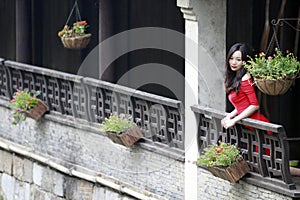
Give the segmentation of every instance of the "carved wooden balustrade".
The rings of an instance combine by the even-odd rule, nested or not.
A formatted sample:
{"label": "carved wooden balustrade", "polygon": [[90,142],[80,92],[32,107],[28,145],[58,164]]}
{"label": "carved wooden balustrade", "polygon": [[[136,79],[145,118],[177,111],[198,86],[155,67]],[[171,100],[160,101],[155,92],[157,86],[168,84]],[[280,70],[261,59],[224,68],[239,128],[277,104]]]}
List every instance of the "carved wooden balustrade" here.
{"label": "carved wooden balustrade", "polygon": [[[249,119],[245,119],[237,123],[233,128],[226,129],[221,126],[221,121],[226,115],[226,113],[210,108],[196,105],[192,107],[192,109],[197,117],[198,121],[198,132],[197,136],[199,152],[200,154],[204,148],[211,144],[216,144],[219,139],[224,142],[233,144],[237,143],[245,160],[246,160],[251,169],[250,176],[246,176],[245,180],[252,183],[269,188],[271,188],[276,191],[276,188],[280,188],[283,190],[298,190],[290,173],[289,162],[289,146],[287,137],[283,126],[275,124],[262,122],[257,120]],[[272,136],[266,133],[267,130],[272,131]]]}
{"label": "carved wooden balustrade", "polygon": [[42,93],[38,96],[48,105],[50,111],[86,120],[95,123],[100,123],[112,113],[131,115],[136,123],[142,130],[145,140],[149,140],[179,150],[184,150],[184,145],[183,106],[181,101],[174,100],[140,91],[103,81],[62,72],[20,63],[11,61],[0,60],[0,96],[9,100],[17,89],[29,89],[30,92],[39,91]]}

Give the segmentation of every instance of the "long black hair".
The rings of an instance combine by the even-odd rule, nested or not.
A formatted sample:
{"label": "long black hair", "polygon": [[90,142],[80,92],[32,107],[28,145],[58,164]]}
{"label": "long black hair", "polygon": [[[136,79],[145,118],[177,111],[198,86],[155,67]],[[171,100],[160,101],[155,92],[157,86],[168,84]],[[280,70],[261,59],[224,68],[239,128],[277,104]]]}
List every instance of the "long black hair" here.
{"label": "long black hair", "polygon": [[242,59],[242,61],[246,61],[246,63],[249,59],[248,55],[249,56],[251,57],[253,54],[253,50],[249,45],[242,43],[237,43],[233,45],[228,52],[226,60],[225,77],[225,89],[226,93],[228,93],[232,91],[233,89],[237,94],[240,88],[240,83],[242,79],[242,78],[247,72],[243,65],[242,68],[238,71],[232,71],[232,70],[229,64],[229,60],[234,52],[237,51],[241,51]]}

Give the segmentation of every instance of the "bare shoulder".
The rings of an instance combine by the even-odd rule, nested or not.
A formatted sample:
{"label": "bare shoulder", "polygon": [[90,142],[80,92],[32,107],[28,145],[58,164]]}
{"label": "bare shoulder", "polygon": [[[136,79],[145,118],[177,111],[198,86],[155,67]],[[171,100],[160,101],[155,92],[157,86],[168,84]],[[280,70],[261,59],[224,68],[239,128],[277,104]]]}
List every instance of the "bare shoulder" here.
{"label": "bare shoulder", "polygon": [[242,78],[242,81],[249,80],[247,79],[251,78],[250,74],[246,73]]}

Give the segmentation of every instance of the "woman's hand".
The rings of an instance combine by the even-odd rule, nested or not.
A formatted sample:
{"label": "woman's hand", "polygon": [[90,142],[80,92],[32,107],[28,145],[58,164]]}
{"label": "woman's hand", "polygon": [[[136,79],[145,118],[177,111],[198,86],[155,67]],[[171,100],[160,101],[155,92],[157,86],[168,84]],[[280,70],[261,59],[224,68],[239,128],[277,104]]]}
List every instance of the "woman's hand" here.
{"label": "woman's hand", "polygon": [[228,119],[224,118],[221,122],[223,127],[226,129],[227,129],[235,125],[236,124],[236,120],[234,119]]}
{"label": "woman's hand", "polygon": [[237,111],[235,110],[231,111],[233,112],[227,114],[226,117],[221,120],[221,123],[224,128],[226,123],[226,122],[229,123],[226,121],[229,121],[237,115]]}
{"label": "woman's hand", "polygon": [[231,119],[231,117],[229,113],[226,117],[221,120],[221,123],[223,127],[225,126],[226,122],[227,121]]}

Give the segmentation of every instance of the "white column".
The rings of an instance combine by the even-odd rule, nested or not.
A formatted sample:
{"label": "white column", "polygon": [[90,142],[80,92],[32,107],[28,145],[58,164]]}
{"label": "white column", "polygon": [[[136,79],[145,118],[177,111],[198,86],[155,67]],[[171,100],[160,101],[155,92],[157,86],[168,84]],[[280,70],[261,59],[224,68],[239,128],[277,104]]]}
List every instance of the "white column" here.
{"label": "white column", "polygon": [[185,20],[185,177],[185,200],[197,200],[197,192],[198,188],[197,179],[197,166],[192,162],[197,160],[198,155],[197,140],[197,121],[195,116],[191,108],[192,105],[198,104],[198,87],[199,83],[198,72],[198,54],[199,50],[198,43],[198,23],[196,19],[195,13],[193,11],[190,0],[177,0],[177,6],[181,7],[181,11]]}
{"label": "white column", "polygon": [[198,44],[198,21],[186,20],[185,23],[185,33],[186,37],[185,50],[185,200],[197,200],[197,168],[193,161],[196,161],[198,154],[197,142],[196,138],[197,134],[197,123],[196,118],[191,108],[192,105],[198,104]]}

